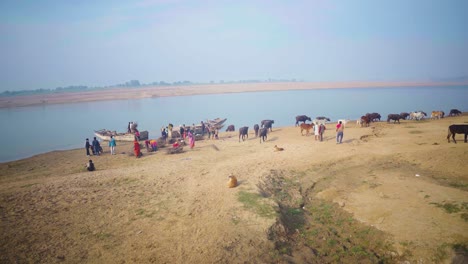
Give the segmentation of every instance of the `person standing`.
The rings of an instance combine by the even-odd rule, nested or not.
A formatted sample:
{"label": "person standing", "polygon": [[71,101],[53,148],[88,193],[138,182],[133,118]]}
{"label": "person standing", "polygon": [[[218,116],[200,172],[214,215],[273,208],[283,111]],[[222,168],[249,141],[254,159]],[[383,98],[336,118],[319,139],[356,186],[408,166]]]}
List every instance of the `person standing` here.
{"label": "person standing", "polygon": [[203,121],[201,121],[202,136],[204,136],[205,130],[205,125]]}
{"label": "person standing", "polygon": [[344,128],[344,124],[342,124],[342,121],[338,121],[340,122],[336,125],[336,132],[337,132],[336,136],[337,144],[341,144],[342,143]]}
{"label": "person standing", "polygon": [[136,158],[140,158],[141,155],[140,146],[139,142],[136,139],[134,142],[134,153],[136,157]]}
{"label": "person standing", "polygon": [[95,136],[94,139],[92,143],[93,150],[93,154],[95,155],[99,155],[100,153],[100,147],[101,149],[99,141],[98,141]]}
{"label": "person standing", "polygon": [[319,129],[319,135],[320,141],[323,141],[323,136],[324,132],[326,129],[326,128],[324,124],[320,124]]}
{"label": "person standing", "polygon": [[111,134],[109,144],[111,155],[115,155],[115,151],[116,143],[115,139]]}
{"label": "person standing", "polygon": [[169,140],[173,138],[172,137],[173,124],[169,123],[168,128],[168,138]]}
{"label": "person standing", "polygon": [[316,122],[314,126],[314,130],[315,140],[318,140],[319,138],[319,130],[320,126],[318,122]]}
{"label": "person standing", "polygon": [[90,151],[91,143],[90,145],[89,140],[90,139],[86,138],[85,147],[86,149],[86,153],[89,158],[90,155]]}
{"label": "person standing", "polygon": [[189,141],[189,145],[192,150],[195,145],[195,138],[191,131],[189,130],[187,134]]}

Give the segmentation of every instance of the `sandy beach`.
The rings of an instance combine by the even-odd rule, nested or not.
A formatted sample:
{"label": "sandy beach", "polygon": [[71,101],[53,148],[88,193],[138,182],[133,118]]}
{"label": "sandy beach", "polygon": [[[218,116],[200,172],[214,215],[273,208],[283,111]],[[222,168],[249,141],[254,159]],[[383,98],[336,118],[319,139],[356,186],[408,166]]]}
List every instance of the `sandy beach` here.
{"label": "sandy beach", "polygon": [[92,90],[84,92],[62,93],[39,95],[4,97],[0,97],[0,108],[55,104],[84,102],[110,100],[136,99],[175,96],[181,96],[211,94],[236,93],[270,91],[302,90],[325,89],[375,88],[421,87],[440,86],[455,86],[468,85],[468,82],[359,82],[292,82],[270,83],[244,83],[222,84],[189,85],[183,86],[148,86],[133,88],[111,88],[103,90]]}
{"label": "sandy beach", "polygon": [[[144,150],[141,158],[130,157],[131,145],[118,143],[116,155],[112,156],[105,144],[103,156],[91,156],[98,170],[88,173],[84,167],[88,159],[84,149],[52,152],[17,161],[0,163],[0,231],[3,237],[0,241],[1,263],[328,263],[449,263],[453,260],[467,261],[468,229],[468,143],[463,143],[463,135],[456,135],[457,144],[447,142],[447,128],[451,123],[468,124],[467,113],[461,116],[444,118],[439,120],[403,121],[399,124],[378,122],[362,129],[353,122],[346,124],[343,144],[336,144],[334,123],[327,124],[324,142],[316,141],[313,136],[302,136],[298,127],[274,127],[266,142],[260,143],[251,130],[247,141],[239,142],[237,132],[222,132],[219,140],[198,140],[194,149],[185,147],[183,153],[168,155],[165,148],[149,153]],[[239,181],[237,188],[227,188],[228,175],[235,175]],[[275,145],[285,150],[276,152]]]}

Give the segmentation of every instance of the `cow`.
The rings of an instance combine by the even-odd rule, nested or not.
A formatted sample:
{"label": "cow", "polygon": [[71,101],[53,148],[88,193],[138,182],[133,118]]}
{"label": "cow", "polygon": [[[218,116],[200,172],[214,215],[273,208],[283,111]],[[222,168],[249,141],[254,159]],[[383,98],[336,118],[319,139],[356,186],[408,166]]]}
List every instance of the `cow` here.
{"label": "cow", "polygon": [[369,116],[365,115],[367,116],[361,116],[360,121],[360,125],[361,127],[365,126],[367,127],[369,126],[371,121],[370,120]]}
{"label": "cow", "polygon": [[317,119],[315,120],[322,120],[330,122],[331,121],[330,118],[328,118],[323,116],[319,116],[315,118]]}
{"label": "cow", "polygon": [[253,127],[255,132],[255,137],[258,137],[259,127],[258,123],[257,125],[256,123]]}
{"label": "cow", "polygon": [[418,120],[418,121],[422,119],[428,115],[424,112],[422,111],[418,111],[416,112],[411,112],[410,115],[410,119],[414,120]]}
{"label": "cow", "polygon": [[442,111],[432,111],[431,114],[431,119],[437,119],[444,118],[445,113]]}
{"label": "cow", "polygon": [[448,127],[448,132],[447,139],[449,144],[450,142],[450,137],[451,135],[454,142],[455,143],[456,143],[455,136],[455,134],[464,134],[464,142],[467,143],[468,131],[468,125],[462,124],[453,124]]}
{"label": "cow", "polygon": [[324,119],[315,119],[311,122],[314,124],[318,124],[318,125],[322,124],[324,125],[326,124],[326,120]]}
{"label": "cow", "polygon": [[400,115],[401,119],[406,120],[410,114],[406,112],[404,112],[400,113]]}
{"label": "cow", "polygon": [[264,128],[270,129],[271,132],[272,130],[272,125],[274,122],[274,120],[262,120],[261,123],[261,127]]}
{"label": "cow", "polygon": [[337,122],[339,123],[341,121],[343,125],[344,123],[345,127],[346,125],[349,121],[349,119],[338,119]]}
{"label": "cow", "polygon": [[305,115],[298,115],[300,116],[296,116],[296,121],[295,126],[298,126],[299,122],[301,122],[305,123],[307,121],[311,121],[311,117],[309,117]]}
{"label": "cow", "polygon": [[233,125],[229,125],[226,130],[226,132],[230,132],[235,131],[235,126]]}
{"label": "cow", "polygon": [[267,138],[268,130],[267,128],[266,128],[261,128],[259,131],[260,143],[262,143],[262,139],[264,143]]}
{"label": "cow", "polygon": [[451,109],[449,115],[450,116],[457,116],[462,114],[462,112],[457,109]]}
{"label": "cow", "polygon": [[368,116],[370,121],[370,122],[374,122],[378,119],[380,122],[381,116],[379,113],[367,113],[366,116]]}
{"label": "cow", "polygon": [[310,130],[314,128],[314,124],[308,124],[304,123],[300,125],[301,133],[302,137],[303,135],[303,131],[306,130],[306,135],[307,137],[310,133]]}
{"label": "cow", "polygon": [[390,120],[393,120],[395,124],[396,122],[400,123],[401,116],[398,114],[389,114],[387,120],[387,122],[390,122]]}
{"label": "cow", "polygon": [[248,139],[248,127],[244,126],[244,127],[239,128],[239,143],[242,136],[242,141],[244,141],[247,136]]}

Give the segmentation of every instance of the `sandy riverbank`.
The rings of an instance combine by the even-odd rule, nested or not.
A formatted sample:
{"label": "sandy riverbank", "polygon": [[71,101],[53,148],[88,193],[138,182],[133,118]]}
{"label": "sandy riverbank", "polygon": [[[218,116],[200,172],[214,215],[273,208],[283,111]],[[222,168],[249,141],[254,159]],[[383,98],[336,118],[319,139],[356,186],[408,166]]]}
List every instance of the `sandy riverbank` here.
{"label": "sandy riverbank", "polygon": [[[127,155],[131,146],[119,144],[117,148],[118,155],[110,156],[106,147],[104,155],[93,158],[98,171],[86,172],[83,167],[87,160],[84,149],[52,152],[17,161],[0,164],[0,231],[2,235],[0,242],[1,262],[82,263],[273,263],[302,262],[320,263],[336,261],[344,263],[375,263],[377,259],[390,263],[407,260],[413,263],[449,263],[454,254],[453,248],[459,249],[468,246],[468,143],[463,143],[463,135],[457,135],[458,143],[446,143],[447,126],[454,123],[468,123],[468,115],[426,121],[404,121],[400,124],[375,123],[364,129],[350,122],[345,131],[343,144],[335,144],[334,124],[328,124],[324,142],[315,141],[313,136],[301,136],[298,127],[273,128],[266,143],[261,143],[251,132],[246,142],[239,142],[236,132],[221,133],[219,140],[197,141],[195,149],[168,156],[163,149],[154,153],[146,153],[139,159]],[[241,185],[233,189],[226,188],[229,174],[237,176]],[[274,152],[274,145],[282,147],[285,151]]]}
{"label": "sandy riverbank", "polygon": [[387,88],[402,87],[453,86],[468,85],[468,82],[285,82],[281,83],[264,83],[220,84],[193,85],[181,86],[163,86],[132,88],[97,90],[93,91],[70,93],[63,93],[40,95],[5,97],[0,97],[0,108],[15,107],[38,105],[69,103],[110,100],[135,99],[174,96],[199,95],[208,94],[233,93],[269,91],[300,90],[325,89],[373,88],[383,87]]}

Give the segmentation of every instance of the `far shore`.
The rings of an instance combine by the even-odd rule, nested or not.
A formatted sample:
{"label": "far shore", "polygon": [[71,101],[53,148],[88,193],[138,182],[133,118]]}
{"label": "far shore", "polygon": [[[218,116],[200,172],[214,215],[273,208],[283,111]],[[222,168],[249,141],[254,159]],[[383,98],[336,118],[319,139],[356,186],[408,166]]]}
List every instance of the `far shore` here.
{"label": "far shore", "polygon": [[56,93],[41,95],[18,96],[12,97],[0,97],[0,108],[21,107],[27,106],[70,103],[112,100],[136,99],[179,96],[234,93],[257,92],[299,90],[332,89],[373,88],[388,88],[411,87],[463,86],[468,85],[468,82],[280,82],[278,83],[243,83],[221,84],[188,85],[184,86],[149,86],[134,88],[111,88],[104,90],[95,90],[79,92]]}

